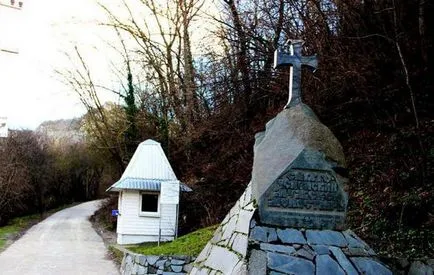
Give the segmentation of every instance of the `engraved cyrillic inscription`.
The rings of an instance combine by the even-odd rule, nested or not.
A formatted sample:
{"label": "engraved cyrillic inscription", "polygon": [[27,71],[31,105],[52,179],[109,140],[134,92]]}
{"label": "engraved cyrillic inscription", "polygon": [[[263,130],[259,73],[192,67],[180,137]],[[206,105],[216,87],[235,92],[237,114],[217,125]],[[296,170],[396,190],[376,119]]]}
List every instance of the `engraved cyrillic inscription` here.
{"label": "engraved cyrillic inscription", "polygon": [[269,191],[268,197],[266,200],[268,208],[293,208],[309,210],[336,211],[345,211],[344,199],[339,189],[339,185],[334,175],[327,171],[301,170],[297,169],[293,169],[277,179]]}

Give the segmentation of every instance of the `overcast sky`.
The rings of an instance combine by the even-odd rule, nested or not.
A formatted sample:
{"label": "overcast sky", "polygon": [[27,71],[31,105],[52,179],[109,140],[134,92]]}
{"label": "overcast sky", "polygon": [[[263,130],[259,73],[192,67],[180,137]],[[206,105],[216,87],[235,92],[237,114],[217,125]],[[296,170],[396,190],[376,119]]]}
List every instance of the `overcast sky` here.
{"label": "overcast sky", "polygon": [[[112,31],[96,24],[105,21],[105,15],[95,0],[22,0],[24,3],[22,11],[17,11],[0,6],[0,48],[18,48],[19,55],[0,52],[0,117],[7,116],[9,128],[16,129],[22,128],[35,129],[42,121],[77,117],[82,115],[85,111],[78,98],[73,92],[59,81],[59,76],[54,73],[54,69],[66,68],[71,65],[64,53],[72,51],[74,45],[78,46],[92,70],[94,77],[110,87],[112,67],[108,60],[116,60],[116,54],[107,50],[107,42],[117,40]],[[123,1],[105,0],[100,0],[106,5],[117,12],[122,12],[122,8],[115,8]],[[99,95],[103,100],[120,101],[114,94],[107,93]],[[193,29],[193,39],[204,43],[201,31]],[[0,0],[0,3],[9,3],[11,0]],[[194,39],[199,33],[202,39]],[[205,7],[207,11],[214,8]],[[198,24],[201,28],[205,24]]]}
{"label": "overcast sky", "polygon": [[[61,54],[60,47],[66,43],[62,40],[66,34],[59,29],[60,24],[66,24],[72,17],[80,14],[80,5],[83,10],[87,10],[91,5],[85,4],[93,1],[80,1],[76,0],[70,1],[24,0],[24,5],[22,11],[17,11],[0,6],[0,24],[5,27],[1,29],[3,40],[3,48],[18,50],[19,54],[0,53],[0,116],[7,116],[9,128],[24,128],[35,129],[42,121],[79,116],[85,112],[76,97],[69,94],[66,88],[53,78],[53,69],[56,65],[56,60],[60,60]],[[87,30],[83,28],[84,36]]]}

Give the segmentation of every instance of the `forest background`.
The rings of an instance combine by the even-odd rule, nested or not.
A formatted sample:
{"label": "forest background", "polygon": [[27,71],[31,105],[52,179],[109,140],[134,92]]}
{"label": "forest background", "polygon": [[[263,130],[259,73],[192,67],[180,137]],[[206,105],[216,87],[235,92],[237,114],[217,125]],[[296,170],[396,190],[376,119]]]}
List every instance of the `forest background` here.
{"label": "forest background", "polygon": [[[181,207],[181,234],[220,222],[244,190],[250,179],[253,155],[254,134],[264,129],[265,123],[280,111],[288,99],[288,70],[273,70],[273,54],[276,49],[283,47],[288,38],[305,39],[304,55],[318,54],[320,66],[315,74],[303,73],[303,100],[333,132],[342,143],[346,155],[349,175],[349,202],[348,225],[381,254],[387,256],[434,257],[433,169],[434,151],[433,121],[434,25],[434,3],[424,0],[386,1],[358,0],[247,1],[221,0],[216,13],[207,14],[202,0],[139,0],[148,17],[142,18],[124,1],[121,5],[123,17],[118,15],[119,10],[101,5],[107,16],[107,21],[101,23],[101,28],[110,28],[119,43],[113,47],[122,59],[122,64],[116,64],[114,72],[119,85],[115,88],[96,81],[86,58],[76,46],[68,54],[73,67],[57,71],[59,76],[79,97],[88,110],[86,115],[78,120],[80,130],[84,132],[83,142],[53,143],[46,136],[30,131],[14,131],[0,146],[0,223],[5,223],[13,217],[54,207],[67,202],[88,200],[104,195],[104,190],[119,178],[138,144],[148,137],[161,143],[178,177],[195,191],[183,196]],[[213,46],[197,44],[194,25],[205,18],[212,27]],[[99,99],[100,91],[111,91],[119,96],[122,104],[104,103]],[[100,212],[108,222],[114,222],[108,210],[117,208],[113,198]]]}

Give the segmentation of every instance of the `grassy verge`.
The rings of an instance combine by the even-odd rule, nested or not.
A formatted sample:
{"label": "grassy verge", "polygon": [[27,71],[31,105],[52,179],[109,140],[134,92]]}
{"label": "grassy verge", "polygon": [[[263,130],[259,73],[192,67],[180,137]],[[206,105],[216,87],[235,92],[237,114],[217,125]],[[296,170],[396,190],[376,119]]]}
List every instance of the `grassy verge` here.
{"label": "grassy verge", "polygon": [[5,247],[9,240],[12,240],[18,238],[21,232],[27,229],[36,223],[40,221],[40,216],[39,214],[35,214],[33,215],[25,216],[12,219],[6,226],[0,227],[0,251]]}
{"label": "grassy verge", "polygon": [[126,248],[136,253],[147,255],[182,255],[197,256],[205,246],[212,237],[217,225],[209,227],[200,229],[177,239],[172,242],[163,243],[159,246],[155,243],[147,243],[139,245],[129,246]]}

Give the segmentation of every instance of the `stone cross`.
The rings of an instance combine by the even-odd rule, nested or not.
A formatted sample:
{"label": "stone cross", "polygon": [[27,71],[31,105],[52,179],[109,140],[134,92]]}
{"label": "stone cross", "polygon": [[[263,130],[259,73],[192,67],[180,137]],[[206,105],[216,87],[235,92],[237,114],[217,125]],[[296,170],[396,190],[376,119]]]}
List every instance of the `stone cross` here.
{"label": "stone cross", "polygon": [[289,97],[288,102],[285,107],[285,109],[296,105],[301,103],[301,66],[306,65],[312,69],[312,71],[315,71],[318,65],[318,61],[316,55],[310,56],[302,56],[302,48],[305,41],[299,40],[289,40],[290,44],[289,52],[281,52],[278,50],[275,51],[274,64],[274,68],[276,68],[290,65],[289,88]]}

